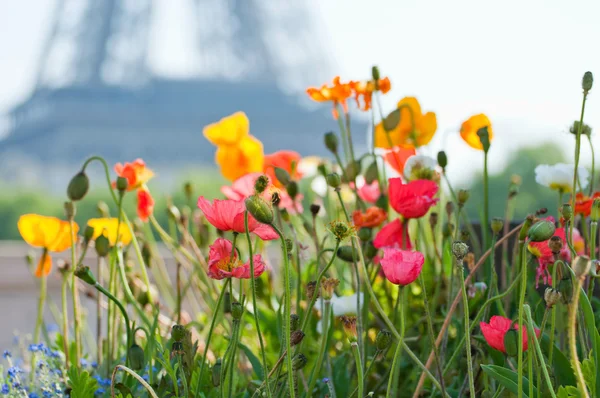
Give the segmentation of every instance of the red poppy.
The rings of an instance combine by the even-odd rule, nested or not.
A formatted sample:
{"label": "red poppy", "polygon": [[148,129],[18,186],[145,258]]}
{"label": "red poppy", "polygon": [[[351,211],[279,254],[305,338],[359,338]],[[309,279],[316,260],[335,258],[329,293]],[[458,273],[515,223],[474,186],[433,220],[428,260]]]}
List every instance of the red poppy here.
{"label": "red poppy", "polygon": [[[137,159],[131,163],[126,162],[125,164],[117,163],[114,167],[116,174],[120,177],[126,178],[128,182],[127,190],[130,191],[139,188],[150,180],[154,175],[153,171],[146,167],[145,162],[141,159]],[[113,187],[116,187],[116,183],[113,181]]]}
{"label": "red poppy", "polygon": [[383,271],[386,278],[393,284],[405,286],[415,281],[420,274],[424,263],[424,258],[423,254],[417,251],[402,250],[395,248],[384,248],[384,255],[380,262]]}
{"label": "red poppy", "polygon": [[409,157],[416,155],[416,151],[415,148],[407,148],[395,147],[386,153],[384,157],[385,161],[397,172],[401,175],[403,175],[405,164]]}
{"label": "red poppy", "polygon": [[400,219],[397,219],[385,225],[377,234],[373,242],[375,248],[394,247],[411,250],[412,246],[408,234],[407,224],[400,221]]}
{"label": "red poppy", "polygon": [[[202,196],[198,200],[198,206],[202,211],[209,222],[218,229],[224,231],[232,231],[240,233],[245,233],[244,215],[245,207],[244,201],[226,200],[221,200],[215,199],[212,204]],[[264,240],[270,240],[277,239],[278,235],[271,226],[260,223],[249,214],[248,227],[249,231],[254,233]]]}
{"label": "red poppy", "polygon": [[592,205],[595,198],[600,198],[600,192],[594,192],[591,198],[581,193],[576,194],[575,208],[574,210],[575,214],[581,214],[586,217],[590,216]]}
{"label": "red poppy", "polygon": [[380,226],[387,218],[387,214],[383,209],[376,207],[372,207],[367,209],[364,213],[359,210],[354,211],[353,216],[353,220],[354,224],[357,228],[366,227],[370,228]]}
{"label": "red poppy", "polygon": [[[220,280],[226,278],[250,279],[251,275],[250,262],[242,263],[239,259],[235,250],[232,257],[232,244],[229,240],[222,238],[218,238],[210,247],[209,253],[208,270],[208,276],[214,279]],[[259,277],[265,271],[266,267],[262,259],[261,255],[257,254],[253,256],[254,268],[254,276]]]}
{"label": "red poppy", "polygon": [[275,173],[275,167],[277,167],[285,170],[289,173],[292,180],[298,179],[302,177],[298,170],[298,164],[302,157],[296,152],[287,150],[283,150],[264,156],[264,173],[268,176],[270,180],[276,187],[280,188],[284,187],[282,183],[277,180]]}
{"label": "red poppy", "polygon": [[154,208],[155,202],[151,195],[149,191],[145,189],[138,189],[137,194],[137,212],[138,216],[141,220],[145,222],[152,215]]}
{"label": "red poppy", "polygon": [[390,204],[395,211],[402,215],[405,219],[419,218],[425,215],[432,206],[436,204],[439,199],[434,198],[438,190],[438,186],[435,182],[428,180],[414,180],[404,185],[400,178],[391,178],[389,181],[389,194]]}
{"label": "red poppy", "polygon": [[[510,319],[500,316],[492,316],[489,323],[480,322],[480,327],[484,337],[488,344],[493,348],[506,354],[504,343],[504,337],[511,328],[518,331],[520,327],[516,324],[513,324]],[[526,351],[528,347],[527,332],[524,328],[523,333],[523,350]],[[535,331],[538,338],[540,334],[540,330],[536,328]]]}

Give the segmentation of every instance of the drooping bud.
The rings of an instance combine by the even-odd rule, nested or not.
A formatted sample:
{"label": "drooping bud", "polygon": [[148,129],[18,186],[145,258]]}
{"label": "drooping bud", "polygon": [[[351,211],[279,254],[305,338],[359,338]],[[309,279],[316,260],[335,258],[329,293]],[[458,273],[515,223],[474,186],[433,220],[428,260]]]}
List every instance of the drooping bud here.
{"label": "drooping bud", "polygon": [[374,245],[373,241],[372,240],[365,242],[365,246],[363,252],[363,253],[366,259],[372,259],[376,256],[377,252],[377,248]]}
{"label": "drooping bud", "polygon": [[505,350],[507,355],[513,357],[518,355],[518,340],[519,338],[517,330],[513,329],[511,325],[511,328],[506,333],[504,337],[504,344]]}
{"label": "drooping bud", "polygon": [[458,261],[461,264],[468,252],[468,245],[465,243],[461,241],[454,241],[452,245],[452,252],[455,257]]}
{"label": "drooping bud", "polygon": [[294,346],[300,343],[303,339],[305,335],[305,333],[300,330],[296,330],[291,333],[291,338],[290,340],[291,346]]}
{"label": "drooping bud", "polygon": [[316,292],[316,288],[317,282],[315,281],[311,281],[307,283],[306,288],[306,296],[308,300],[312,300],[314,296],[315,292],[317,295],[318,298],[319,296],[320,292]]}
{"label": "drooping bud", "polygon": [[322,295],[324,300],[331,300],[332,297],[335,289],[340,283],[339,279],[333,278],[324,278],[321,284],[322,290]]}
{"label": "drooping bud", "polygon": [[568,304],[571,302],[573,294],[573,282],[570,276],[569,276],[562,278],[558,285],[557,290],[561,293],[561,297],[563,304]]}
{"label": "drooping bud", "polygon": [[463,207],[469,199],[470,195],[469,191],[464,189],[460,189],[458,192],[457,197],[459,207]]}
{"label": "drooping bud", "polygon": [[553,254],[558,254],[560,253],[562,249],[564,244],[562,238],[556,235],[551,237],[548,243],[549,248],[550,248]]}
{"label": "drooping bud", "polygon": [[339,188],[341,184],[341,179],[339,175],[335,173],[331,173],[327,175],[326,179],[329,186],[335,189]]}
{"label": "drooping bud", "polygon": [[550,287],[549,287],[545,289],[544,297],[547,308],[551,308],[561,300],[561,293],[556,289],[554,289]]}
{"label": "drooping bud", "polygon": [[243,308],[242,304],[236,301],[236,302],[231,303],[231,310],[232,316],[234,320],[240,320],[243,314]]}
{"label": "drooping bud", "polygon": [[561,210],[562,217],[566,220],[564,221],[570,221],[573,215],[573,209],[571,205],[572,204],[566,203],[562,205]]}
{"label": "drooping bud", "polygon": [[318,204],[314,204],[314,203],[310,205],[310,211],[313,216],[317,216],[321,208],[322,207]]}
{"label": "drooping bud", "polygon": [[569,129],[569,132],[574,135],[577,135],[581,128],[581,134],[589,137],[591,134],[591,128],[589,125],[585,124],[586,123],[582,124],[577,120],[573,122],[573,123]]}
{"label": "drooping bud", "polygon": [[344,330],[350,343],[355,343],[357,340],[357,317],[352,315],[344,315],[339,318],[343,324]]}
{"label": "drooping bud", "polygon": [[126,178],[118,176],[116,182],[116,187],[120,194],[122,195],[127,189],[128,185],[128,181]]}
{"label": "drooping bud", "polygon": [[94,246],[98,257],[104,257],[108,255],[110,251],[110,244],[109,239],[104,235],[106,234],[102,233],[96,238]]}
{"label": "drooping bud", "polygon": [[171,332],[171,336],[174,341],[183,341],[187,333],[186,329],[183,325],[175,324],[177,325],[173,325]]}
{"label": "drooping bud", "polygon": [[585,256],[578,256],[573,259],[572,266],[574,272],[577,277],[582,278],[586,277],[590,271],[592,263],[589,257]]}
{"label": "drooping bud", "polygon": [[329,151],[330,151],[334,154],[336,154],[338,150],[338,139],[334,132],[326,132],[324,136],[324,141],[325,145]]}
{"label": "drooping bud", "polygon": [[293,200],[295,199],[297,195],[299,190],[297,182],[293,181],[291,181],[286,184],[286,190],[291,199]]}
{"label": "drooping bud", "polygon": [[380,78],[380,72],[378,67],[377,66],[373,66],[372,69],[372,78],[374,81],[378,81]]}
{"label": "drooping bud", "polygon": [[181,218],[181,213],[179,209],[179,208],[172,204],[167,207],[167,213],[168,215],[173,221],[178,222]]}
{"label": "drooping bud", "polygon": [[[263,174],[258,177],[255,181],[254,185],[254,189],[257,194],[261,194],[262,193],[266,190],[269,185],[269,178],[265,175]],[[281,181],[278,176],[277,171],[278,168],[275,168],[275,173],[278,179]],[[289,174],[288,177],[289,179]]]}
{"label": "drooping bud", "polygon": [[372,229],[367,227],[361,227],[358,232],[358,236],[361,241],[365,242],[371,239],[372,235]]}
{"label": "drooping bud", "polygon": [[89,179],[84,171],[82,170],[73,177],[69,183],[67,189],[67,194],[68,198],[72,201],[78,201],[84,198],[87,193],[89,189]]}
{"label": "drooping bud", "polygon": [[292,359],[292,367],[294,371],[296,371],[301,369],[306,365],[308,360],[307,359],[305,355],[301,353],[297,353]]}
{"label": "drooping bud", "polygon": [[134,370],[139,370],[143,368],[145,364],[145,359],[144,350],[138,345],[134,343],[128,350],[127,355],[128,355],[130,368]]}
{"label": "drooping bud", "polygon": [[255,219],[261,223],[266,224],[271,224],[274,218],[272,206],[267,203],[264,199],[257,195],[252,195],[245,199],[245,203],[246,209]]}
{"label": "drooping bud", "polygon": [[84,245],[87,246],[92,239],[93,237],[94,232],[94,228],[88,225],[87,225],[84,231]]}
{"label": "drooping bud", "polygon": [[78,265],[74,272],[75,276],[82,280],[90,285],[94,286],[97,282],[96,279],[88,266]]}
{"label": "drooping bud", "polygon": [[592,72],[588,71],[586,72],[585,72],[583,77],[582,80],[582,87],[584,91],[586,94],[592,89],[593,83],[593,76]]}
{"label": "drooping bud", "polygon": [[353,247],[351,246],[345,245],[347,246],[340,246],[337,251],[336,253],[338,258],[342,259],[344,261],[351,263],[353,263],[357,261],[357,256],[354,252]]}
{"label": "drooping bud", "polygon": [[378,333],[376,337],[375,343],[377,350],[382,351],[383,351],[390,347],[392,342],[392,333],[385,329],[381,329]]}
{"label": "drooping bud", "polygon": [[378,166],[376,161],[373,161],[367,168],[364,174],[365,181],[367,184],[371,184],[375,181],[378,180]]}
{"label": "drooping bud", "polygon": [[437,160],[438,164],[442,169],[444,171],[447,165],[447,156],[445,152],[446,151],[439,151],[437,155]]}
{"label": "drooping bud", "polygon": [[99,215],[104,218],[109,218],[110,216],[110,210],[107,204],[103,201],[98,201],[97,206],[96,204],[96,209]]}
{"label": "drooping bud", "polygon": [[292,332],[299,329],[300,325],[300,317],[296,314],[291,314],[290,319],[290,329]]}
{"label": "drooping bud", "polygon": [[491,226],[492,232],[496,235],[497,235],[502,231],[504,224],[504,220],[500,218],[493,218],[491,221]]}
{"label": "drooping bud", "polygon": [[222,363],[222,359],[218,358],[215,363],[211,370],[213,387],[216,387],[220,386],[220,382],[221,382],[220,378]]}
{"label": "drooping bud", "polygon": [[541,242],[545,241],[549,239],[555,234],[556,228],[553,222],[546,220],[540,220],[532,226],[529,230],[527,235],[531,241],[536,242]]}

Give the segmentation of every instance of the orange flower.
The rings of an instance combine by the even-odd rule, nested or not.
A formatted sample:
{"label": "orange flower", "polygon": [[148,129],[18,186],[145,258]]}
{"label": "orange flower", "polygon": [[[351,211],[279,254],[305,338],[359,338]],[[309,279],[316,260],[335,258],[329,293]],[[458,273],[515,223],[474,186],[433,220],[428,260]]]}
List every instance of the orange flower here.
{"label": "orange flower", "polygon": [[396,147],[387,152],[384,157],[385,161],[396,171],[401,175],[403,175],[404,169],[405,164],[408,159],[416,154],[416,150],[413,148],[404,148]]}
{"label": "orange flower", "polygon": [[[154,175],[153,171],[147,168],[145,162],[141,159],[137,159],[133,162],[124,164],[118,163],[114,166],[115,173],[120,177],[126,178],[128,182],[127,190],[131,191],[140,187],[151,179]],[[115,187],[117,183],[113,182],[113,187]]]}
{"label": "orange flower", "polygon": [[154,208],[155,203],[149,191],[144,189],[139,189],[137,193],[137,212],[138,216],[141,220],[145,222],[152,215]]}
{"label": "orange flower", "polygon": [[479,137],[477,134],[478,130],[482,128],[488,126],[489,140],[491,142],[493,138],[493,133],[491,123],[487,116],[484,114],[479,114],[471,117],[463,123],[461,127],[460,134],[462,138],[467,144],[473,148],[483,150],[483,146],[482,145]]}
{"label": "orange flower", "polygon": [[269,155],[265,155],[264,160],[264,172],[275,186],[279,188],[283,188],[283,186],[277,179],[275,173],[275,167],[277,167],[286,170],[289,174],[292,180],[303,177],[298,170],[298,167],[301,157],[296,151],[281,150]]}
{"label": "orange flower", "polygon": [[[93,218],[88,220],[87,225],[94,229],[94,233],[91,240],[97,239],[101,234],[108,238],[110,246],[114,246],[118,242],[125,246],[131,242],[132,236],[128,227],[123,223],[122,221],[120,227],[118,218]],[[119,235],[117,240],[117,230]]]}
{"label": "orange flower", "polygon": [[[20,217],[18,223],[18,229],[23,239],[30,245],[34,247],[39,247],[44,249],[43,253],[38,263],[35,273],[36,277],[46,276],[51,272],[52,260],[48,252],[62,252],[71,246],[70,226],[69,222],[61,220],[55,217],[50,217],[33,214],[27,214]],[[74,223],[73,227],[74,241],[79,230],[78,224]]]}
{"label": "orange flower", "polygon": [[212,143],[217,146],[215,161],[220,166],[221,172],[226,179],[233,181],[249,173],[260,172],[263,170],[264,159],[263,146],[259,140],[249,134],[249,121],[244,112],[237,112],[222,119],[218,122],[212,124],[205,127],[203,131],[204,136]]}
{"label": "orange flower", "polygon": [[397,125],[390,131],[386,132],[382,121],[377,125],[375,131],[375,147],[389,149],[395,146],[399,146],[405,148],[413,148],[425,145],[429,143],[433,137],[437,129],[437,121],[435,113],[429,112],[422,114],[421,108],[417,99],[413,97],[405,97],[396,105],[400,111],[400,119]]}
{"label": "orange flower", "polygon": [[353,216],[353,221],[356,228],[360,228],[365,227],[371,228],[376,227],[382,224],[387,218],[387,214],[383,209],[376,207],[370,207],[363,213],[359,210],[354,211]]}
{"label": "orange flower", "polygon": [[[384,77],[386,78],[380,79],[376,83],[373,79],[365,82],[357,82],[353,81],[349,83],[354,93],[358,108],[364,111],[367,111],[371,109],[372,95],[374,91],[380,91],[384,94],[388,92],[391,88],[391,83],[388,77]],[[361,107],[360,99],[361,95],[363,99],[363,103]]]}
{"label": "orange flower", "polygon": [[332,112],[335,119],[339,117],[337,106],[339,103],[342,107],[344,112],[347,113],[348,109],[346,100],[352,95],[351,83],[341,83],[338,75],[333,80],[333,85],[331,86],[324,85],[320,88],[311,87],[306,90],[307,94],[315,101],[320,102],[333,101],[333,108]]}
{"label": "orange flower", "polygon": [[590,214],[594,199],[600,198],[600,192],[595,192],[591,198],[581,193],[576,193],[575,210],[574,208],[575,214],[581,214],[587,218]]}

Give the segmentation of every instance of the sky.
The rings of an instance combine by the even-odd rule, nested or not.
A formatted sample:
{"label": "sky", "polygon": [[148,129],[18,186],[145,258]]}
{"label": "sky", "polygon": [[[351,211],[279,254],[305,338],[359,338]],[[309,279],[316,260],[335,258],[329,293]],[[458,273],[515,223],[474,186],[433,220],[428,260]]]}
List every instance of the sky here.
{"label": "sky", "polygon": [[[371,65],[379,65],[382,75],[391,77],[392,89],[384,98],[384,107],[390,112],[398,100],[405,96],[417,96],[424,111],[433,111],[437,115],[438,133],[425,152],[435,154],[442,146],[448,152],[450,176],[463,182],[480,169],[481,153],[470,148],[461,141],[457,133],[463,120],[474,114],[485,112],[493,122],[495,137],[490,154],[491,172],[500,170],[514,150],[524,146],[533,146],[542,141],[554,141],[561,145],[571,159],[575,141],[568,134],[568,126],[579,117],[582,97],[581,81],[584,71],[595,72],[597,83],[588,100],[585,121],[593,128],[600,125],[600,25],[597,18],[600,13],[600,2],[593,0],[554,1],[520,0],[491,1],[481,0],[426,1],[388,0],[305,0],[315,14],[310,22],[316,25],[315,46],[322,46],[333,66],[332,77],[338,74],[345,79],[369,78]],[[44,38],[49,30],[55,0],[0,1],[0,115],[27,97],[35,83],[36,70]],[[155,73],[177,77],[188,74],[194,61],[186,47],[191,23],[188,6],[191,0],[154,0],[155,11],[149,56],[150,67]],[[589,150],[584,144],[581,157],[584,165],[590,162]],[[600,144],[597,134],[592,138],[595,145]]]}

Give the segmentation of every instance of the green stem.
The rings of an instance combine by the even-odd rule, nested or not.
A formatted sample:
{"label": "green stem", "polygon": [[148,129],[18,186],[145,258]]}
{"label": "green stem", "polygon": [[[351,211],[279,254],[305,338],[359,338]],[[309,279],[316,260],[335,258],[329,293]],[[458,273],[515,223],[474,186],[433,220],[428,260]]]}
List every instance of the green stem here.
{"label": "green stem", "polygon": [[266,376],[266,385],[268,397],[270,398],[271,396],[268,373],[269,373],[267,363],[263,340],[260,327],[258,309],[256,298],[256,286],[254,270],[254,264],[252,244],[248,226],[248,211],[244,211],[244,217],[245,233],[247,238],[250,262],[251,286],[253,311],[255,323],[259,340],[264,373]]}
{"label": "green stem", "polygon": [[[590,258],[593,262],[596,258],[596,245],[598,225],[598,221],[591,221],[590,244]],[[594,296],[595,278],[593,275],[590,279],[587,294],[590,298]]]}
{"label": "green stem", "polygon": [[[529,391],[529,397],[533,397],[534,392],[533,387],[534,381],[533,383],[534,378],[533,369],[533,355],[531,351],[527,354],[528,367]],[[528,336],[529,346],[531,346],[532,340],[536,340],[535,335],[536,334],[529,334]]]}
{"label": "green stem", "polygon": [[[397,345],[393,360],[388,382],[388,386],[386,396],[386,398],[390,398],[396,396],[396,380],[395,380],[403,347],[403,342],[405,330],[405,321],[404,286],[402,286],[399,293],[401,298],[400,301],[400,333]],[[359,392],[359,397],[364,397]]]}
{"label": "green stem", "polygon": [[80,366],[81,352],[81,318],[79,309],[80,303],[79,303],[78,280],[75,275],[75,270],[77,266],[75,248],[74,223],[73,218],[69,219],[71,246],[71,255],[72,269],[73,269],[71,282],[74,325],[75,351],[75,357],[74,362],[78,368]]}
{"label": "green stem", "polygon": [[[319,371],[323,365],[323,360],[327,345],[328,330],[329,326],[330,311],[331,305],[330,300],[326,300],[324,303],[324,307],[322,327],[322,334],[321,343],[317,359],[313,368],[310,379],[309,386],[307,392],[307,396],[311,395],[315,385],[318,378],[317,375]],[[316,292],[315,294],[312,296],[316,296]]]}
{"label": "green stem", "polygon": [[[552,308],[551,317],[551,321],[549,341],[549,350],[548,361],[551,368],[553,365],[554,341],[555,337],[556,320],[557,308],[556,303]],[[553,265],[552,278],[552,288],[556,289],[558,285],[557,276],[557,268],[562,264],[562,260],[556,260]]]}
{"label": "green stem", "polygon": [[[519,296],[518,319],[518,325],[522,326],[524,324],[523,319],[523,309],[525,301],[525,297],[527,286],[527,275],[526,252],[526,247],[524,243],[519,242],[521,249],[521,256],[520,260],[521,268],[521,287]],[[523,333],[518,333],[518,397],[521,398],[523,394],[522,387],[523,389]]]}
{"label": "green stem", "polygon": [[[68,292],[68,275],[66,272],[62,275],[61,292],[62,318],[63,340],[63,348],[65,356],[65,365],[68,371],[69,367],[69,349],[68,338],[69,334],[68,313],[67,290]],[[102,364],[99,358],[98,359],[98,364]]]}
{"label": "green stem", "polygon": [[[535,349],[538,359],[540,363],[540,368],[541,368],[550,393],[553,398],[556,398],[550,377],[544,359],[540,346],[537,338],[532,338]],[[524,310],[527,320],[527,328],[529,336],[535,336],[535,331],[530,308],[528,304],[524,305]],[[540,389],[540,386],[537,387]],[[552,346],[550,349],[552,350]]]}
{"label": "green stem", "polygon": [[284,315],[284,335],[285,345],[287,352],[286,358],[289,393],[290,397],[294,398],[295,396],[292,365],[291,346],[291,299],[290,276],[290,268],[285,239],[282,233],[275,225],[271,225],[278,234],[279,235],[282,247],[282,252],[284,263],[284,288],[285,292]]}
{"label": "green stem", "polygon": [[[97,348],[97,362],[99,366],[102,364],[103,357],[102,348],[102,296],[99,294],[97,294],[96,299],[96,316],[97,326],[96,330]],[[103,284],[103,280],[102,265],[103,257],[98,256],[97,263],[97,280],[99,284]]]}
{"label": "green stem", "polygon": [[568,325],[568,338],[571,363],[577,382],[578,390],[582,397],[589,398],[589,394],[586,387],[586,383],[578,357],[577,348],[577,338],[576,334],[578,306],[580,293],[581,292],[582,278],[577,277],[575,281],[576,283],[574,287],[574,296],[572,302],[569,306]]}
{"label": "green stem", "polygon": [[145,388],[148,393],[150,397],[154,398],[158,398],[158,397],[150,385],[140,376],[136,372],[125,366],[121,365],[117,365],[114,369],[112,374],[111,381],[111,396],[115,398],[115,390],[114,392],[115,384],[116,374],[118,370],[122,370],[129,374],[129,375],[133,377]]}
{"label": "green stem", "polygon": [[363,383],[364,383],[362,363],[360,357],[360,353],[357,342],[351,342],[351,348],[355,361],[355,365],[357,370],[358,390],[358,397],[364,397],[364,388]]}
{"label": "green stem", "polygon": [[123,286],[123,290],[127,299],[133,306],[142,319],[145,325],[150,326],[151,324],[146,314],[134,296],[128,284],[127,277],[125,272],[123,254],[121,248],[116,248],[117,260],[117,266],[119,271],[119,275]]}
{"label": "green stem", "polygon": [[588,141],[590,145],[591,155],[591,174],[589,190],[589,196],[592,196],[594,188],[595,178],[595,153],[593,145],[591,139],[591,135],[587,135]]}
{"label": "green stem", "polygon": [[[573,181],[571,194],[571,203],[574,210],[575,208],[575,204],[577,188],[578,172],[579,160],[580,156],[581,138],[581,131],[582,131],[584,115],[587,96],[588,91],[584,91],[581,109],[580,120],[577,131],[576,136],[576,143],[574,159],[574,168]],[[573,239],[573,231],[571,228],[570,238]]]}
{"label": "green stem", "polygon": [[464,268],[461,262],[457,262],[456,272],[458,272],[460,277],[459,281],[461,285],[462,298],[463,302],[465,331],[468,374],[470,395],[471,397],[475,397],[474,377],[471,350],[470,325],[469,318],[469,311],[468,298],[465,283],[464,272]]}
{"label": "green stem", "polygon": [[[33,343],[39,343],[39,338],[40,332],[43,322],[43,317],[44,313],[45,303],[47,292],[47,276],[43,274],[40,278],[40,293],[38,303],[38,310],[34,332],[33,339]],[[49,255],[45,250],[43,256]],[[44,262],[44,259],[40,260]],[[78,366],[78,363],[75,365]]]}
{"label": "green stem", "polygon": [[132,339],[133,337],[131,331],[131,326],[130,322],[129,317],[126,310],[120,301],[108,291],[97,282],[94,286],[97,290],[105,295],[117,305],[121,312],[125,322],[127,337],[127,347],[126,364],[130,363],[129,362],[129,356],[128,352],[132,344]]}
{"label": "green stem", "polygon": [[[488,229],[489,221],[489,187],[488,164],[488,151],[484,151],[484,159],[483,182],[483,191],[484,189],[483,198],[484,214],[482,222],[482,227],[484,244],[484,248],[488,249],[489,239],[489,227]],[[488,278],[491,274],[491,269],[488,268]],[[490,263],[488,261],[488,266]]]}

